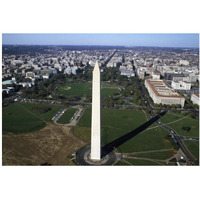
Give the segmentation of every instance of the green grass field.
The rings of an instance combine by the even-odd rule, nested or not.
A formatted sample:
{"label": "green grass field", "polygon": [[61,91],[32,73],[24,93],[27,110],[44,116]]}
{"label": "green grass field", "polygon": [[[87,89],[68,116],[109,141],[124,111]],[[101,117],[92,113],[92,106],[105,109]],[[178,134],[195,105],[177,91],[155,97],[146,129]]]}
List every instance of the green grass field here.
{"label": "green grass field", "polygon": [[[84,82],[86,83],[78,83],[70,84],[63,86],[59,88],[58,87],[58,92],[65,95],[76,96],[82,97],[87,96],[91,96],[92,94],[92,83],[88,82]],[[111,85],[106,84],[102,84],[102,88],[101,93],[102,96],[108,96],[119,91],[120,90],[116,87]]]}
{"label": "green grass field", "polygon": [[168,159],[173,156],[175,152],[171,150],[170,151],[156,152],[148,153],[144,153],[133,155],[135,157],[142,157],[147,158],[158,159],[163,160]]}
{"label": "green grass field", "polygon": [[168,139],[167,137],[169,134],[166,130],[161,128],[159,128],[155,129],[147,130],[139,134],[135,137],[125,143],[118,148],[120,152],[124,153],[135,152],[145,151],[152,150],[169,149],[173,148],[172,144],[171,143]]}
{"label": "green grass field", "polygon": [[[3,133],[5,133],[9,132],[18,134],[21,133],[33,132],[42,128],[46,125],[45,121],[50,122],[52,118],[62,107],[63,106],[57,105],[42,104],[22,103],[12,103],[14,104],[10,104],[2,109],[2,119]],[[46,112],[43,113],[38,111],[38,113],[35,108],[43,108],[45,107],[50,108],[50,110]]]}
{"label": "green grass field", "polygon": [[[106,109],[102,109],[102,146],[126,134],[135,129],[146,122],[146,117],[142,111],[120,110]],[[159,127],[157,128],[143,131],[120,146],[118,147],[118,151],[125,153],[126,152],[135,152],[151,150],[168,149],[173,147],[171,143],[168,139],[169,133],[164,129]],[[79,121],[78,126],[74,128],[74,133],[90,142],[91,136],[91,128],[90,130],[91,122],[91,109],[86,109],[83,115]]]}
{"label": "green grass field", "polygon": [[197,159],[199,159],[199,141],[195,141],[185,140],[184,143],[192,155]]}
{"label": "green grass field", "polygon": [[180,119],[184,117],[186,117],[181,113],[176,114],[178,113],[168,112],[163,116],[161,117],[161,121],[164,123],[169,123]]}
{"label": "green grass field", "polygon": [[101,83],[102,88],[115,88],[115,86],[103,83],[102,85]]}
{"label": "green grass field", "polygon": [[[52,121],[52,117],[60,110],[65,107],[61,105],[42,104],[38,104],[28,103],[18,103],[21,107],[30,111],[37,116],[42,119],[48,122],[51,122]],[[39,108],[42,107],[40,108],[46,107],[51,108],[51,110],[47,112],[43,113],[37,112],[32,109],[35,107]]]}
{"label": "green grass field", "polygon": [[60,124],[65,124],[69,123],[69,121],[76,111],[78,109],[74,108],[68,108],[64,114],[63,113],[62,117],[56,122]]}
{"label": "green grass field", "polygon": [[[175,130],[179,135],[195,137],[199,137],[199,121],[188,116],[184,118],[185,117],[181,114],[178,114],[168,113],[162,117],[161,120],[164,123],[170,123],[170,124],[167,125],[169,126]],[[183,130],[182,128],[183,126],[188,127],[192,128],[191,129],[190,131]],[[180,120],[178,121],[176,123],[176,120]],[[173,123],[170,122],[175,122]]]}
{"label": "green grass field", "polygon": [[138,166],[136,165],[142,166],[140,165],[145,165],[152,166],[150,165],[155,166],[159,165],[157,166],[162,165],[155,162],[147,160],[132,159],[124,159],[127,160],[130,164],[134,165]]}

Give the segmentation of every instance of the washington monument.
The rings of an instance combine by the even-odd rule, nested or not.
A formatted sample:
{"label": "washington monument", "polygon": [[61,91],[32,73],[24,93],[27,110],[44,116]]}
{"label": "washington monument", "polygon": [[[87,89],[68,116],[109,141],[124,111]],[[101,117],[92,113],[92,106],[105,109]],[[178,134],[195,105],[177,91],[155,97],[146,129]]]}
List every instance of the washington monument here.
{"label": "washington monument", "polygon": [[97,61],[96,63],[93,72],[92,92],[92,113],[91,132],[91,159],[94,160],[101,160],[101,86],[100,75],[100,71],[99,66]]}
{"label": "washington monument", "polygon": [[[78,164],[83,165],[113,165],[116,161],[117,158],[115,154],[112,150],[110,152],[110,149],[105,149],[103,146],[101,149],[101,88],[100,71],[99,66],[97,61],[96,63],[93,71],[92,90],[92,108],[91,129],[91,145],[88,145],[80,149],[76,154],[76,160]],[[109,152],[106,151],[109,150]]]}

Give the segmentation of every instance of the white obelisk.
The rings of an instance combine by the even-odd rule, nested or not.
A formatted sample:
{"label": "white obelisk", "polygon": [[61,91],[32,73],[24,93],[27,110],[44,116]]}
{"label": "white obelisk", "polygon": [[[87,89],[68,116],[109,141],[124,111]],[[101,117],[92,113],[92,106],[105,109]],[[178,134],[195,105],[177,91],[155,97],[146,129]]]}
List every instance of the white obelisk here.
{"label": "white obelisk", "polygon": [[101,90],[100,75],[100,71],[99,66],[97,61],[96,63],[93,72],[92,92],[92,113],[91,132],[91,159],[94,160],[100,160],[101,158]]}

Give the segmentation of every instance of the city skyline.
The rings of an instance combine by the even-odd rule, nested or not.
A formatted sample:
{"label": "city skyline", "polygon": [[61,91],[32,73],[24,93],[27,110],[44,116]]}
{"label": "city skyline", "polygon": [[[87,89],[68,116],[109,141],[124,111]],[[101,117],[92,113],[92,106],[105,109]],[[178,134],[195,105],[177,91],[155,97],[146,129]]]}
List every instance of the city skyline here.
{"label": "city skyline", "polygon": [[141,33],[143,34],[120,33],[99,34],[95,33],[78,33],[70,34],[72,33],[62,34],[54,34],[50,33],[50,34],[46,33],[42,34],[37,33],[35,34],[2,34],[2,44],[5,45],[82,45],[86,45],[90,46],[94,45],[99,46],[130,46],[157,47],[192,48],[199,48],[199,34],[167,34],[161,33],[151,34],[147,34]]}

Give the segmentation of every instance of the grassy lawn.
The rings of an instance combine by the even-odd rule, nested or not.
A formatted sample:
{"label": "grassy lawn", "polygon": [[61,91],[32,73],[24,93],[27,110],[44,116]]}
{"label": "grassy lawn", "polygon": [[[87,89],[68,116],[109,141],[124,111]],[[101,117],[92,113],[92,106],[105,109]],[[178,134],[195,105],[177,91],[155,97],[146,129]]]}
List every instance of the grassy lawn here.
{"label": "grassy lawn", "polygon": [[[52,118],[57,112],[63,108],[65,108],[61,105],[57,105],[45,104],[41,104],[25,103],[18,103],[21,107],[26,109],[28,110],[40,118],[48,122],[52,122]],[[51,110],[47,112],[42,113],[40,112],[34,111],[36,110],[32,109],[36,107],[37,108],[45,108],[43,107],[51,108]]]}
{"label": "grassy lawn", "polygon": [[156,166],[154,165],[158,166],[157,165],[159,166],[159,164],[148,160],[144,160],[132,159],[126,159],[127,161],[133,165],[140,165],[138,166],[142,165],[146,165],[151,166],[151,165]]}
{"label": "grassy lawn", "polygon": [[63,113],[62,117],[56,122],[60,124],[65,124],[69,123],[69,121],[74,114],[77,110],[76,108],[68,108],[64,114]]}
{"label": "grassy lawn", "polygon": [[[63,86],[59,88],[58,87],[58,92],[65,95],[77,96],[82,97],[87,96],[91,96],[92,94],[92,83],[88,82],[84,82],[86,83],[78,83],[70,84]],[[106,84],[102,84],[102,88],[101,93],[102,96],[108,96],[119,91],[119,89],[117,87]]]}
{"label": "grassy lawn", "polygon": [[18,134],[21,133],[32,132],[40,129],[44,127],[45,127],[46,123],[39,119],[33,115],[32,115],[27,111],[21,107],[20,108],[19,104],[10,104],[6,107],[3,107],[3,112],[2,116],[3,120],[2,121],[3,133],[10,132]]}
{"label": "grassy lawn", "polygon": [[158,159],[163,160],[168,159],[174,155],[175,153],[176,152],[171,150],[169,151],[160,152],[144,153],[133,155],[135,157],[140,157],[147,158]]}
{"label": "grassy lawn", "polygon": [[101,83],[102,88],[115,88],[115,86],[108,84],[103,83],[102,85]]}
{"label": "grassy lawn", "polygon": [[[169,126],[175,130],[179,135],[195,137],[199,137],[199,121],[188,116],[188,117],[185,118],[181,120],[174,123],[168,124],[168,126]],[[176,120],[178,120],[184,117],[184,116],[180,115],[182,114],[176,116],[171,113],[168,113],[162,117],[161,120],[163,123],[167,123],[174,122]],[[183,126],[192,128],[190,130],[190,131],[183,130],[182,128]]]}
{"label": "grassy lawn", "polygon": [[[146,122],[146,117],[142,111],[121,110],[107,109],[102,109],[102,146],[126,134],[135,129]],[[173,148],[171,143],[167,137],[170,134],[164,129],[159,127],[157,128],[143,131],[120,146],[118,147],[118,151],[123,153],[128,152],[136,152],[148,150],[157,150],[162,149]],[[83,115],[79,121],[78,126],[74,130],[75,134],[82,137],[90,142],[91,132],[90,128],[91,124],[91,109],[86,109]]]}
{"label": "grassy lawn", "polygon": [[84,139],[89,142],[91,141],[91,128],[89,127],[76,126],[74,129],[74,133],[80,137]]}
{"label": "grassy lawn", "polygon": [[78,83],[70,84],[63,86],[59,88],[58,89],[59,93],[66,95],[77,96],[81,96],[79,97],[86,96],[91,96],[92,92],[92,87],[91,83],[87,82],[83,83]]}
{"label": "grassy lawn", "polygon": [[184,143],[192,155],[197,159],[199,159],[199,141],[195,141],[185,140]]}
{"label": "grassy lawn", "polygon": [[[10,132],[18,134],[21,133],[33,132],[42,128],[45,127],[46,123],[43,120],[50,122],[52,118],[62,107],[63,106],[55,105],[34,104],[28,103],[12,103],[14,104],[10,104],[2,109],[2,119],[3,133]],[[49,108],[45,110],[44,108]]]}
{"label": "grassy lawn", "polygon": [[[102,109],[102,115],[101,117],[102,127],[113,127],[121,129],[131,130],[136,128],[139,125],[141,125],[146,122],[146,119],[144,113],[140,111],[125,110],[121,109],[120,110],[110,109]],[[84,113],[80,120],[79,119],[78,125],[81,126],[90,127],[91,125],[91,108],[87,108]]]}
{"label": "grassy lawn", "polygon": [[[179,135],[187,136],[198,137],[199,137],[199,121],[195,119],[189,118],[190,117],[186,118],[178,122],[179,123],[170,124],[170,128],[171,127],[175,130],[176,130]],[[191,129],[190,131],[186,131],[182,129],[183,126],[190,127]]]}
{"label": "grassy lawn", "polygon": [[180,119],[184,117],[185,116],[181,113],[176,114],[178,113],[168,112],[163,116],[161,117],[161,121],[164,123],[169,123]]}
{"label": "grassy lawn", "polygon": [[91,127],[91,108],[87,108],[84,112],[80,119],[78,123],[79,126],[87,127]]}
{"label": "grassy lawn", "polygon": [[[119,110],[106,109],[102,109],[102,116],[101,120],[102,126],[102,143],[103,145],[116,139],[120,136],[121,136],[136,128],[138,123],[138,125],[140,125],[144,123],[142,122],[146,122],[144,114],[139,111]],[[83,115],[80,120],[79,119],[78,125],[75,129],[75,133],[84,138],[88,139],[88,141],[90,141],[91,135],[91,129],[90,131],[91,123],[91,109],[87,108],[89,109],[86,109]],[[136,123],[133,123],[134,120],[136,120]],[[81,130],[83,126],[84,128],[85,129]],[[86,131],[88,132],[84,132],[84,130]]]}
{"label": "grassy lawn", "polygon": [[164,149],[173,148],[173,147],[171,143],[168,139],[167,137],[169,134],[166,130],[161,128],[156,128],[158,129],[154,129],[148,130],[138,134],[138,135],[120,146],[118,149],[119,151],[123,153],[136,152],[152,150],[157,150]]}

